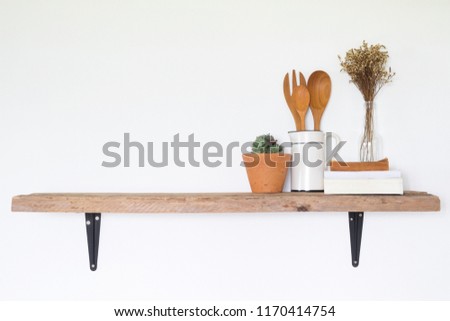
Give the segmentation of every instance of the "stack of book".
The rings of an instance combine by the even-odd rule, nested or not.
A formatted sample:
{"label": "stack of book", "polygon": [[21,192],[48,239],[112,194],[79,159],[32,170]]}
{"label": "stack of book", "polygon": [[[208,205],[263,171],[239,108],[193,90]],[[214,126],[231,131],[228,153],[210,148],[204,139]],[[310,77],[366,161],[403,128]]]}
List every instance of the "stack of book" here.
{"label": "stack of book", "polygon": [[386,194],[403,195],[403,182],[401,172],[396,170],[389,170],[389,166],[386,158],[384,165],[379,164],[361,163],[347,163],[347,166],[333,162],[331,165],[331,171],[326,171],[324,177],[324,194]]}

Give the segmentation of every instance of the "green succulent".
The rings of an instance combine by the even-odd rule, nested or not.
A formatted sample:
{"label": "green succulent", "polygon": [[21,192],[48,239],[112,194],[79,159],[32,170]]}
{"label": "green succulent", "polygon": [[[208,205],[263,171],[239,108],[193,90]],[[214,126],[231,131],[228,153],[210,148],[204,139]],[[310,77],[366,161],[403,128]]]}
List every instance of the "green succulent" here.
{"label": "green succulent", "polygon": [[252,145],[252,152],[255,153],[278,153],[282,152],[282,146],[279,145],[272,135],[268,134],[264,135],[257,136],[255,140]]}

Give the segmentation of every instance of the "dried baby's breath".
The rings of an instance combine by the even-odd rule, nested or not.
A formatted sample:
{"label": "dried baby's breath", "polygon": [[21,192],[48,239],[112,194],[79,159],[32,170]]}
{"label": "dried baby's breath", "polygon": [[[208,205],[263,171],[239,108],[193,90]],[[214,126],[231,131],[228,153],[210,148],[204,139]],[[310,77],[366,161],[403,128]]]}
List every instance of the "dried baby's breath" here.
{"label": "dried baby's breath", "polygon": [[395,74],[386,65],[389,56],[385,46],[380,44],[372,45],[369,46],[365,40],[363,44],[358,48],[348,50],[343,60],[339,55],[340,64],[342,68],[341,71],[347,72],[351,79],[350,82],[354,83],[361,93],[366,101],[373,101],[380,89],[386,84],[392,81]]}
{"label": "dried baby's breath", "polygon": [[375,97],[383,86],[391,81],[395,74],[386,66],[389,56],[385,46],[380,44],[370,45],[370,47],[364,40],[363,43],[359,48],[350,49],[343,60],[339,55],[341,70],[347,72],[351,79],[350,82],[354,83],[362,94],[366,103],[366,111],[364,132],[360,148],[360,161],[374,161],[374,141],[373,102]]}

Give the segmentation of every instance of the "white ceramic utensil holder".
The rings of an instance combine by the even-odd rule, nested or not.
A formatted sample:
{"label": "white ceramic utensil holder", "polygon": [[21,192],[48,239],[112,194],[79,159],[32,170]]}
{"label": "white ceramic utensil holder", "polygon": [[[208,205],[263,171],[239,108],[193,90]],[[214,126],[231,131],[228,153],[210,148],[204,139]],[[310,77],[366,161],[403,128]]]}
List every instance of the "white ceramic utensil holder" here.
{"label": "white ceramic utensil holder", "polygon": [[[326,168],[326,137],[327,133],[321,131],[289,131],[292,147],[291,183],[291,192],[320,192],[324,190],[324,171]],[[333,138],[336,140],[337,145],[340,141],[337,135],[333,133],[328,133]]]}

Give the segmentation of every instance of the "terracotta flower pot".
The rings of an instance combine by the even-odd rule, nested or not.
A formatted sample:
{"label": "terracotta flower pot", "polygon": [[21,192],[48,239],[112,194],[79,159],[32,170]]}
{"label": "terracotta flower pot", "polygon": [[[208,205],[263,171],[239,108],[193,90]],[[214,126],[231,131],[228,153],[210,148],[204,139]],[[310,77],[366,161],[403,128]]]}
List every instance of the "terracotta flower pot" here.
{"label": "terracotta flower pot", "polygon": [[252,192],[255,193],[278,193],[282,192],[287,172],[288,164],[291,159],[291,155],[282,153],[260,153],[262,154],[254,153],[250,153],[248,154],[243,154],[243,158]]}

